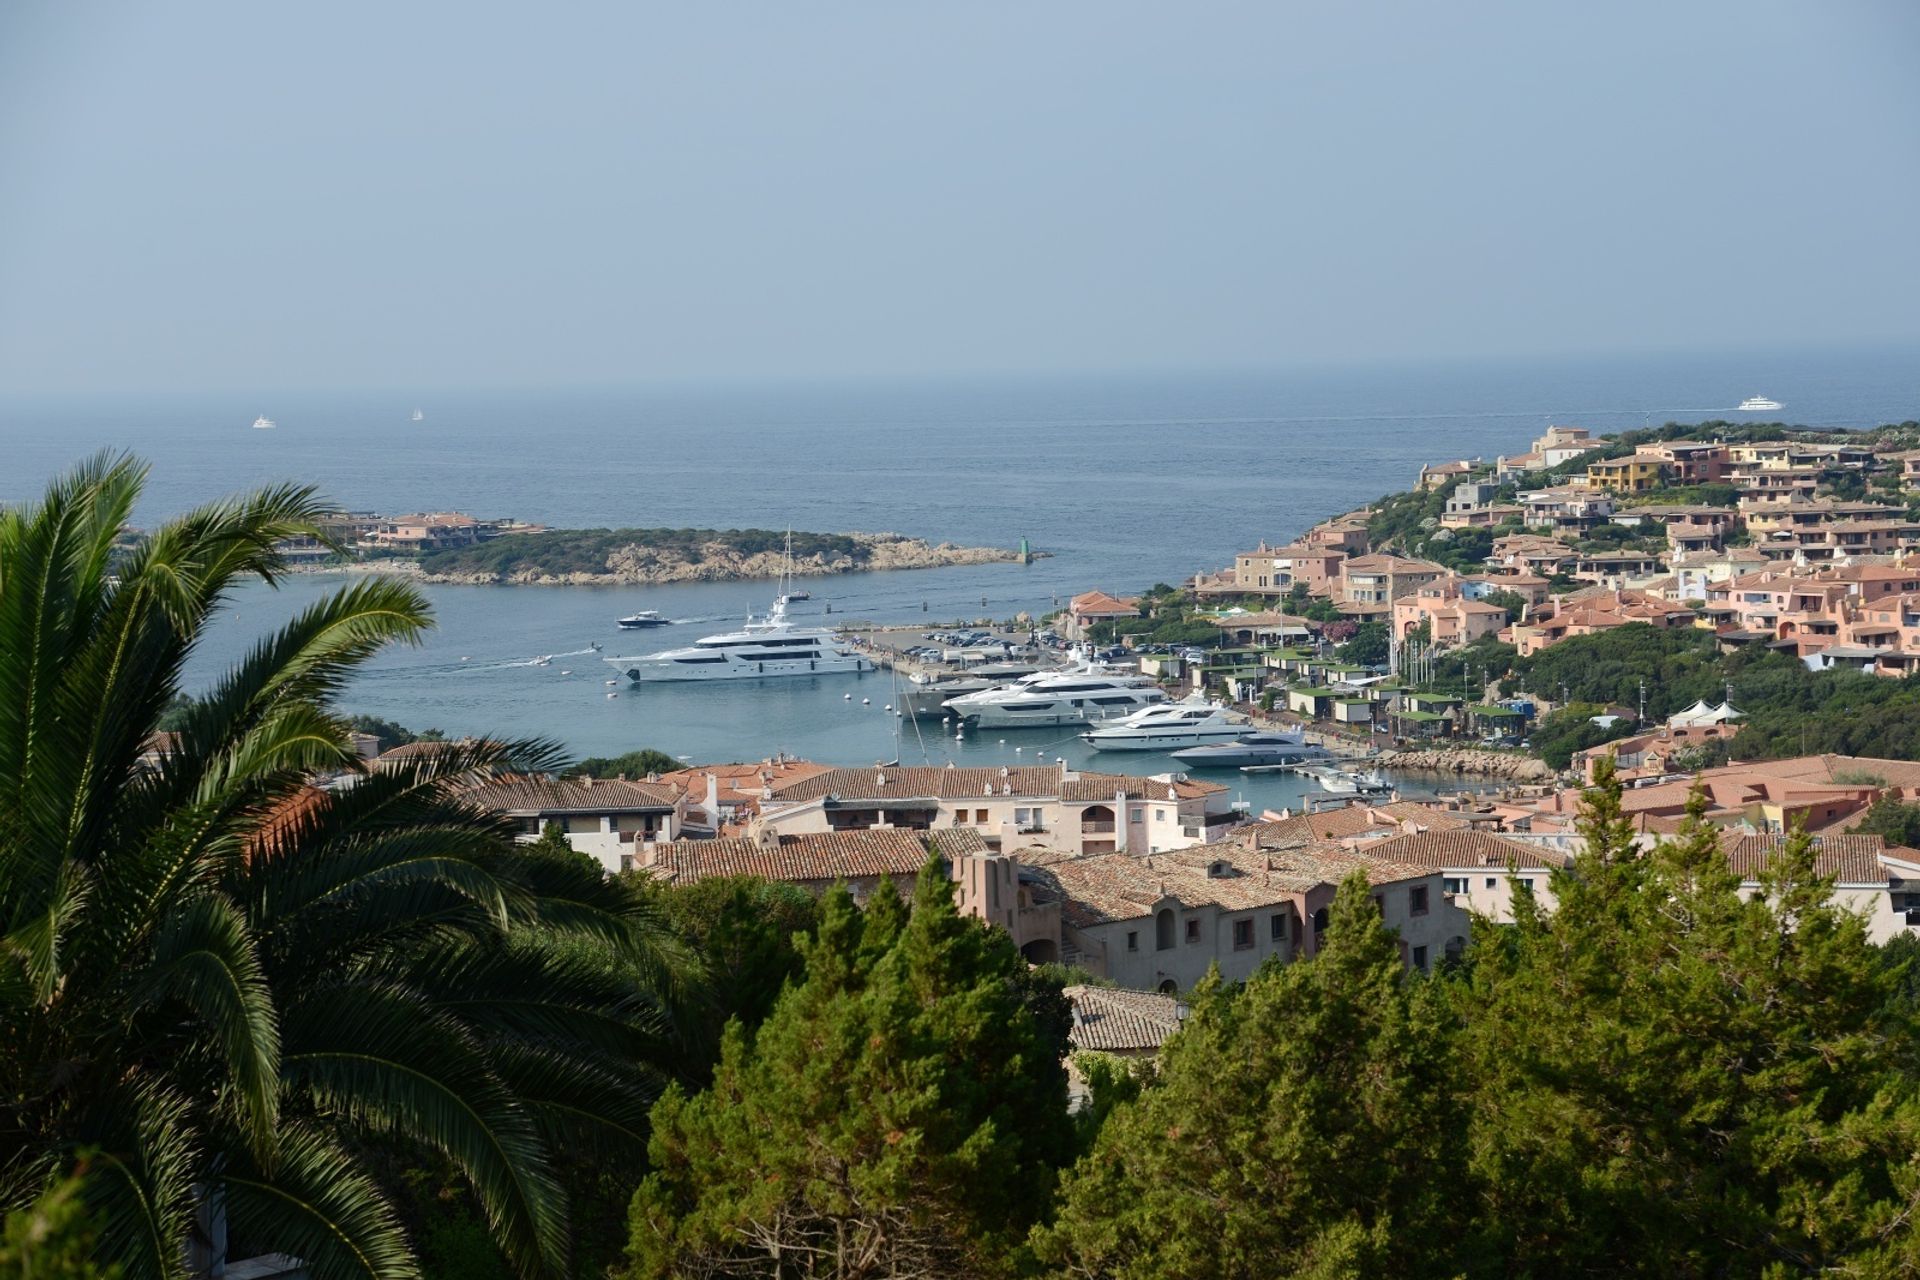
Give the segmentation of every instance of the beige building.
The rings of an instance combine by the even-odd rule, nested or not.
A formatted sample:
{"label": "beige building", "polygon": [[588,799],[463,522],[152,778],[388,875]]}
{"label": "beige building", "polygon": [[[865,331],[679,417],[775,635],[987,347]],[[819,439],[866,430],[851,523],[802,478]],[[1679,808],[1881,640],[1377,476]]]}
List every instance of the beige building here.
{"label": "beige building", "polygon": [[1408,558],[1386,553],[1376,553],[1349,559],[1342,563],[1339,599],[1346,603],[1385,606],[1425,585],[1448,575],[1447,568],[1433,562]]}
{"label": "beige building", "polygon": [[1062,765],[986,768],[879,767],[839,769],[766,789],[752,827],[784,835],[894,827],[917,831],[968,828],[979,832],[989,849],[1046,848],[1075,854],[1115,852],[1143,855],[1217,840],[1241,821],[1225,786],[1172,775],[1149,777],[1074,771]]}
{"label": "beige building", "polygon": [[1299,544],[1270,548],[1263,545],[1253,551],[1236,554],[1232,583],[1238,591],[1248,594],[1287,594],[1297,586],[1313,596],[1332,596],[1346,554],[1340,549]]}
{"label": "beige building", "polygon": [[1411,967],[1427,969],[1457,940],[1464,947],[1469,917],[1444,899],[1439,872],[1397,864],[1325,843],[1273,850],[1249,850],[1232,844],[1140,858],[1117,855],[1055,858],[1031,869],[1036,885],[1061,904],[1063,957],[1125,987],[1173,993],[1190,989],[1215,965],[1227,981],[1243,980],[1271,958],[1283,962],[1313,954],[1323,938],[1337,885],[1356,869],[1366,872],[1386,924],[1397,932],[1403,960]]}
{"label": "beige building", "polygon": [[1355,842],[1357,850],[1397,863],[1428,868],[1441,873],[1443,893],[1457,906],[1500,923],[1511,923],[1515,894],[1528,892],[1547,910],[1556,905],[1550,879],[1553,870],[1567,867],[1571,860],[1567,853],[1487,831],[1462,828],[1445,830],[1427,830]]}

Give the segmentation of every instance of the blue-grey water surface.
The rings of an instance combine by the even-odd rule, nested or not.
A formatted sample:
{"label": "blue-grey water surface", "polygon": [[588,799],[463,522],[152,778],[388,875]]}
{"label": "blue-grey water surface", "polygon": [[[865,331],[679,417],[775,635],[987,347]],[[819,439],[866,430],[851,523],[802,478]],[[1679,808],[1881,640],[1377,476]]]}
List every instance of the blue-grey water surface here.
{"label": "blue-grey water surface", "polygon": [[[1217,567],[1257,540],[1282,541],[1318,520],[1407,485],[1422,462],[1522,452],[1549,421],[1609,430],[1722,416],[1749,394],[1782,400],[1788,422],[1855,427],[1920,417],[1920,362],[1911,351],[1597,360],[1549,365],[829,386],[490,393],[275,394],[0,402],[0,502],[30,499],[50,476],[94,448],[129,448],[154,464],[140,520],[148,522],[220,494],[289,478],[313,483],[346,508],[384,510],[455,509],[566,526],[750,526],[821,531],[888,530],[969,544],[1016,545],[1023,536],[1051,557],[1034,562],[813,580],[811,610],[886,622],[1041,612],[1092,586],[1120,593]],[[754,758],[776,750],[837,762],[1017,762],[1042,754],[1091,759],[1059,730],[922,741],[887,713],[889,676],[608,690],[588,642],[663,648],[721,628],[769,602],[769,583],[726,583],[634,588],[428,587],[440,625],[421,647],[384,653],[348,690],[345,705],[419,728],[554,736],[581,754],[611,754],[647,744],[697,760]],[[190,676],[203,683],[257,633],[342,580],[305,576],[275,592],[249,587],[195,656]],[[636,641],[613,630],[612,619],[640,607],[692,622]],[[1230,777],[1255,805],[1298,802],[1299,782]],[[1161,757],[1100,755],[1099,766],[1143,772],[1170,766]],[[273,432],[249,429],[261,412],[280,423]]]}

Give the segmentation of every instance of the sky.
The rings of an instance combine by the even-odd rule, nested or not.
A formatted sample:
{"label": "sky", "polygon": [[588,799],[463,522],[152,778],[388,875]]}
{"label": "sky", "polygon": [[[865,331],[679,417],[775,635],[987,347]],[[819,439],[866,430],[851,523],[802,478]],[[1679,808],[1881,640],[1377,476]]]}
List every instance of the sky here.
{"label": "sky", "polygon": [[261,3],[257,0],[6,0],[0,7],[0,390],[32,393],[602,385],[668,381],[1284,367],[1768,347],[1920,344],[1920,6],[1909,0],[1446,3],[834,3]]}

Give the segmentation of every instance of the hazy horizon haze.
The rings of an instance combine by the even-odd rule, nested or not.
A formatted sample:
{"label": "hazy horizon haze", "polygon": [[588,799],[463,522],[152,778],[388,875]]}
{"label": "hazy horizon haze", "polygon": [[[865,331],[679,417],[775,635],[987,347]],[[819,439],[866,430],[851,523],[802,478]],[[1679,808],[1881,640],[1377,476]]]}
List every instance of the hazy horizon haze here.
{"label": "hazy horizon haze", "polygon": [[496,4],[299,9],[211,1],[173,6],[25,2],[0,11],[0,390],[32,393],[525,386],[1258,368],[1920,343],[1920,240],[1909,229],[1920,183],[1920,7],[1894,3],[1404,7],[1058,5],[934,10],[840,4],[714,8],[580,4],[536,13]]}

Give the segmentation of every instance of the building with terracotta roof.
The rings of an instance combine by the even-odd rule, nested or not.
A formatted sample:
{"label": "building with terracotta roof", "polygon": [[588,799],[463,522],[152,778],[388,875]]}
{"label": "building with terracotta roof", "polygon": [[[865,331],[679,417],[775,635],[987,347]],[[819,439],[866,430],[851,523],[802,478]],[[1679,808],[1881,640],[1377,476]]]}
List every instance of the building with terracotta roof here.
{"label": "building with terracotta roof", "polygon": [[1142,855],[1217,840],[1240,821],[1224,786],[1171,774],[1147,777],[1070,770],[1060,763],[1044,766],[958,768],[880,766],[838,769],[778,785],[760,802],[753,833],[766,829],[782,835],[891,827],[925,832],[962,826],[980,833],[991,850],[1039,847],[1082,853],[1119,851]]}
{"label": "building with terracotta roof", "polygon": [[[1888,845],[1879,835],[1825,834],[1815,836],[1815,874],[1834,879],[1834,901],[1862,916],[1871,939],[1879,944],[1920,927],[1920,850]],[[1778,834],[1724,833],[1720,839],[1733,870],[1741,876],[1743,896],[1765,892],[1761,874],[1778,856],[1790,837]]]}
{"label": "building with terracotta roof", "polygon": [[1497,633],[1509,623],[1505,607],[1467,597],[1460,579],[1447,577],[1423,585],[1393,602],[1393,627],[1401,635],[1409,635],[1423,625],[1429,629],[1430,643],[1436,648],[1450,648],[1471,643],[1485,636]]}
{"label": "building with terracotta roof", "polygon": [[643,860],[645,844],[676,839],[685,817],[686,793],[678,787],[654,783],[516,776],[492,779],[464,788],[459,795],[465,803],[485,811],[503,814],[517,821],[521,840],[534,841],[548,826],[558,826],[574,849],[595,858],[609,873],[632,869]]}
{"label": "building with terracotta roof", "polygon": [[1396,863],[1435,869],[1441,873],[1443,891],[1455,905],[1502,923],[1512,922],[1515,895],[1527,893],[1548,910],[1556,904],[1550,874],[1571,864],[1571,856],[1544,843],[1534,843],[1487,831],[1460,828],[1419,831],[1372,840],[1355,846],[1360,852]]}
{"label": "building with terracotta roof", "polygon": [[1143,857],[1116,854],[1057,858],[1027,870],[1036,888],[1060,903],[1063,957],[1126,987],[1174,993],[1192,988],[1215,965],[1227,981],[1244,980],[1270,958],[1282,962],[1314,954],[1325,935],[1329,908],[1340,882],[1357,870],[1366,874],[1387,925],[1398,932],[1403,959],[1410,967],[1428,968],[1448,950],[1466,945],[1467,916],[1442,896],[1439,872],[1368,857],[1339,845],[1321,843],[1276,850],[1248,850],[1229,844]]}
{"label": "building with terracotta roof", "polygon": [[1174,997],[1162,993],[1073,984],[1062,989],[1072,1008],[1073,1021],[1069,1031],[1069,1044],[1074,1052],[1096,1052],[1131,1058],[1152,1058],[1182,1024],[1188,1008]]}
{"label": "building with terracotta roof", "polygon": [[1349,604],[1389,607],[1394,601],[1424,585],[1447,576],[1450,571],[1437,563],[1385,553],[1376,553],[1347,559],[1341,564],[1338,599]]}
{"label": "building with terracotta roof", "polygon": [[1263,543],[1254,550],[1236,554],[1234,566],[1229,572],[1232,590],[1242,594],[1265,595],[1285,595],[1298,588],[1313,596],[1331,596],[1339,576],[1339,567],[1349,554],[1339,546],[1315,546],[1301,543],[1269,548]]}
{"label": "building with terracotta roof", "polygon": [[1037,900],[1022,880],[1016,859],[990,851],[977,830],[960,828],[925,832],[897,829],[876,829],[781,836],[764,829],[758,836],[676,841],[648,846],[639,867],[655,877],[680,884],[718,877],[747,876],[790,883],[820,895],[837,884],[845,884],[857,901],[866,902],[887,876],[901,896],[908,895],[919,872],[932,855],[943,859],[956,886],[957,909],[1007,932],[1031,963],[1048,963],[1059,959],[1060,907],[1053,899]]}
{"label": "building with terracotta roof", "polygon": [[688,794],[687,826],[707,835],[740,834],[757,811],[762,797],[770,796],[772,789],[786,783],[832,771],[834,766],[777,755],[758,761],[701,765],[660,774],[658,782],[683,789]]}
{"label": "building with terracotta roof", "polygon": [[1531,656],[1567,638],[1598,633],[1637,623],[1661,629],[1694,625],[1696,616],[1691,609],[1647,591],[1594,589],[1567,597],[1532,614],[1510,628],[1511,640],[1522,656]]}
{"label": "building with terracotta roof", "polygon": [[1070,600],[1063,629],[1069,638],[1084,639],[1091,627],[1101,622],[1140,617],[1139,599],[1116,597],[1098,590],[1078,594]]}

